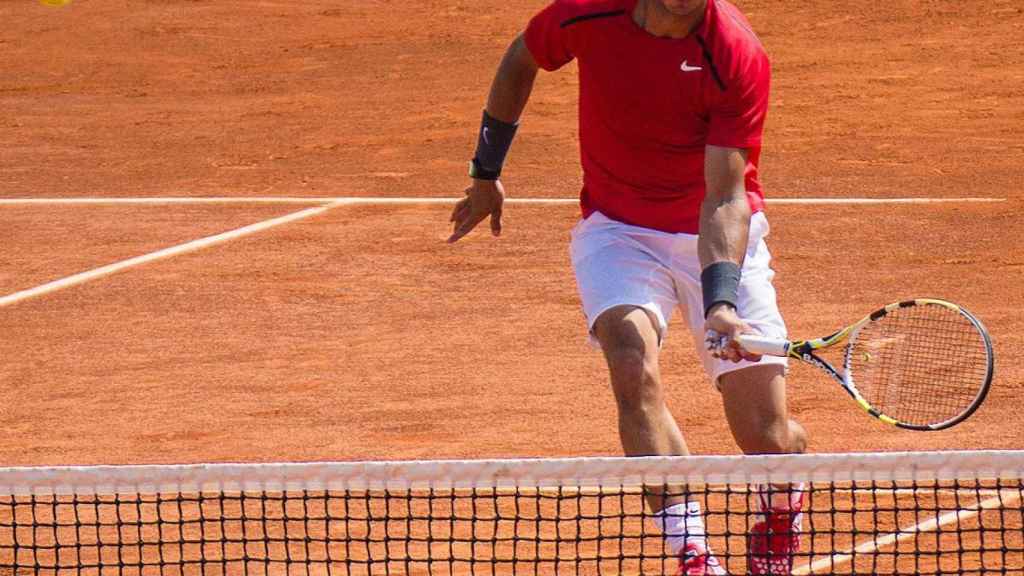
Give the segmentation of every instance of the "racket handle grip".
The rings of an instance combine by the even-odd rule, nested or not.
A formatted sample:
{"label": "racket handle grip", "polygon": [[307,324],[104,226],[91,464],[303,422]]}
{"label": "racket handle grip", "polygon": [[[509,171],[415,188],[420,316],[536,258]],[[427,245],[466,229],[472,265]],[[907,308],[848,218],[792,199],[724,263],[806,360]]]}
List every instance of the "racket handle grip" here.
{"label": "racket handle grip", "polygon": [[763,355],[778,356],[784,357],[788,355],[790,344],[787,339],[773,338],[748,334],[742,334],[737,337],[737,341],[743,349],[751,353]]}

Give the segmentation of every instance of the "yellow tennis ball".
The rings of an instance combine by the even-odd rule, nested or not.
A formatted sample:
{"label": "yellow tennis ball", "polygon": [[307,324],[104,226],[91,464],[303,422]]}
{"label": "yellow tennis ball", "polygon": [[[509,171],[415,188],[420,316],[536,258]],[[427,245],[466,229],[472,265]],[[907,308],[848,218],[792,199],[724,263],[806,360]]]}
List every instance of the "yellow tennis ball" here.
{"label": "yellow tennis ball", "polygon": [[71,0],[39,0],[41,4],[49,6],[57,7],[61,7],[70,4]]}

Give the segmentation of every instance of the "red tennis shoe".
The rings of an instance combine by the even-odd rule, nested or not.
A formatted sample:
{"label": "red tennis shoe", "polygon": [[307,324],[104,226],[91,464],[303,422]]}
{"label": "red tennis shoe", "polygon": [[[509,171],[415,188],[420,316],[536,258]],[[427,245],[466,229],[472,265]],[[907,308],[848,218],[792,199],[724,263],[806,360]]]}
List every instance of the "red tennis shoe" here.
{"label": "red tennis shoe", "polygon": [[[769,508],[760,513],[762,520],[753,526],[748,536],[748,572],[754,576],[771,575],[791,575],[795,554],[800,550],[800,536],[802,524],[803,492],[793,492],[789,506]],[[766,502],[763,495],[762,503]]]}
{"label": "red tennis shoe", "polygon": [[715,556],[702,544],[698,542],[688,542],[680,555],[678,576],[727,576],[727,572],[723,569]]}

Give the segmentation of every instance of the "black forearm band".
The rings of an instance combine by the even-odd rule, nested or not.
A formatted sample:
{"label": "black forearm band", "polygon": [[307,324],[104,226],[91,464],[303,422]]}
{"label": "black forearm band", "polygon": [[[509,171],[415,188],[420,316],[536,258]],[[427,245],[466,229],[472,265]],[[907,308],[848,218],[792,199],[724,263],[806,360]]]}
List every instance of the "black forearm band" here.
{"label": "black forearm band", "polygon": [[729,303],[733,308],[737,308],[738,292],[741,274],[741,269],[737,264],[727,261],[720,261],[711,264],[702,270],[701,279],[705,317],[707,317],[710,308],[716,304],[723,303]]}
{"label": "black forearm band", "polygon": [[518,127],[518,123],[510,124],[492,117],[484,109],[476,152],[473,160],[475,166],[485,171],[499,175],[506,156],[509,150]]}

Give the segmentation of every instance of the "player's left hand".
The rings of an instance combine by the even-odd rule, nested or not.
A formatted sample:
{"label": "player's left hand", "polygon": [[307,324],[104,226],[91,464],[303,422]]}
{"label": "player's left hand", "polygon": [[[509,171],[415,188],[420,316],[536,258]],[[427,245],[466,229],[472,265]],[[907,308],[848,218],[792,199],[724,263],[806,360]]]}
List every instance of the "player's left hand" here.
{"label": "player's left hand", "polygon": [[759,361],[762,356],[745,351],[736,341],[736,337],[741,334],[754,333],[753,329],[740,318],[734,308],[727,304],[718,304],[711,309],[705,322],[705,345],[714,357],[734,362],[738,362],[742,360]]}
{"label": "player's left hand", "polygon": [[454,243],[474,229],[481,222],[489,216],[491,220],[491,231],[494,236],[499,236],[501,232],[501,221],[505,192],[500,180],[483,180],[473,179],[471,185],[464,190],[465,197],[456,204],[449,219],[453,224],[453,231],[448,240],[449,243]]}

